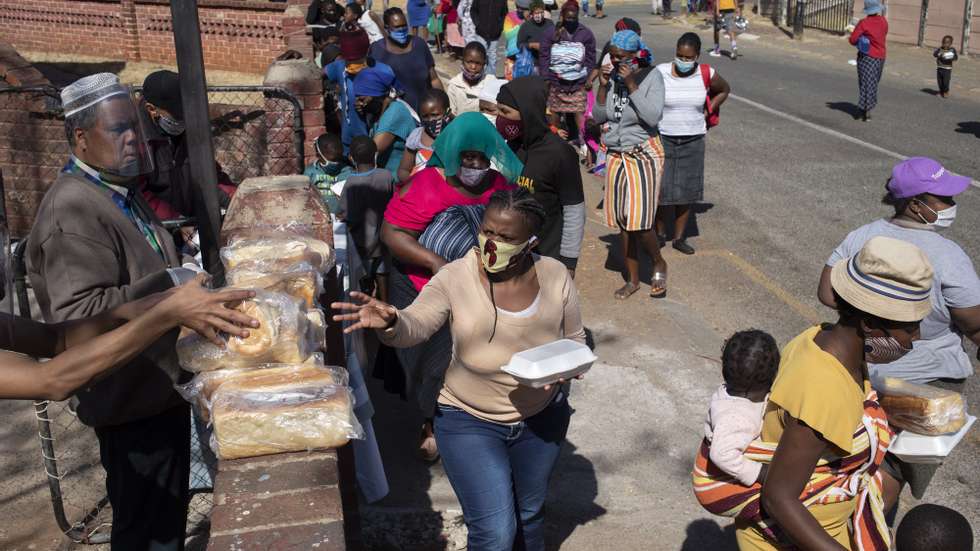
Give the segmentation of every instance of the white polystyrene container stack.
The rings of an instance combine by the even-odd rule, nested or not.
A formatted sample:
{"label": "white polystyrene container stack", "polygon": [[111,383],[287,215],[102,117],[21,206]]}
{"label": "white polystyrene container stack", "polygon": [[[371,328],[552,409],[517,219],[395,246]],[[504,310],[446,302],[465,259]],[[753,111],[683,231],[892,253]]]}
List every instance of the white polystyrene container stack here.
{"label": "white polystyrene container stack", "polygon": [[975,422],[977,417],[968,415],[966,422],[961,429],[954,433],[933,436],[917,434],[906,430],[894,438],[889,448],[889,452],[908,463],[931,463],[935,464],[942,463],[955,447],[965,436]]}

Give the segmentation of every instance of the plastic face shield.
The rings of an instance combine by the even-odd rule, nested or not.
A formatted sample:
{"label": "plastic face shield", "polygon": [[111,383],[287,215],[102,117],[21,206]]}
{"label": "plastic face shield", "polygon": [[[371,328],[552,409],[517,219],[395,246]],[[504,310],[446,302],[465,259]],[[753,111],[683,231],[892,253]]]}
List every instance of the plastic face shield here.
{"label": "plastic face shield", "polygon": [[148,145],[138,106],[128,88],[120,85],[112,85],[94,91],[90,94],[81,96],[65,106],[66,117],[75,116],[87,110],[94,110],[95,122],[90,128],[83,129],[85,144],[85,162],[110,179],[129,179],[154,171],[153,158]]}

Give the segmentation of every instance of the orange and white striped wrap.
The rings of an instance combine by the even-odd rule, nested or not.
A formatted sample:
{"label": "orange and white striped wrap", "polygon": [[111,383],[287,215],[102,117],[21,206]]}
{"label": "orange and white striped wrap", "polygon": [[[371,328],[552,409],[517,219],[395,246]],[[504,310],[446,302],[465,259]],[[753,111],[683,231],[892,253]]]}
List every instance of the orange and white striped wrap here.
{"label": "orange and white striped wrap", "polygon": [[[888,425],[886,414],[880,406],[875,392],[871,391],[865,398],[862,424],[854,434],[851,455],[830,459],[822,458],[800,496],[801,501],[805,507],[843,502],[854,499],[858,500],[852,520],[852,539],[858,551],[888,551],[890,544],[890,533],[885,520],[882,492],[882,476],[879,469],[894,433]],[[714,514],[754,523],[774,543],[787,545],[774,521],[761,511],[761,485],[757,483],[749,487],[743,486],[733,477],[720,470],[709,460],[709,443],[705,440],[700,447],[692,474],[692,479],[695,496],[704,508]],[[778,443],[756,440],[745,450],[745,458],[765,463],[771,462]]]}

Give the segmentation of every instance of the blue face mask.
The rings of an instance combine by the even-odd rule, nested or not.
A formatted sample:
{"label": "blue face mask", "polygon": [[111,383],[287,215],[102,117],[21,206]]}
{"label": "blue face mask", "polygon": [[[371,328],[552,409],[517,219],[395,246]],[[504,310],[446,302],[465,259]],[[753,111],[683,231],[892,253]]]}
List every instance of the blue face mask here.
{"label": "blue face mask", "polygon": [[406,44],[409,40],[409,32],[408,27],[399,27],[395,28],[389,28],[388,30],[390,38],[395,42],[399,44]]}
{"label": "blue face mask", "polygon": [[675,57],[674,64],[678,73],[686,74],[691,72],[695,68],[697,61],[685,61]]}

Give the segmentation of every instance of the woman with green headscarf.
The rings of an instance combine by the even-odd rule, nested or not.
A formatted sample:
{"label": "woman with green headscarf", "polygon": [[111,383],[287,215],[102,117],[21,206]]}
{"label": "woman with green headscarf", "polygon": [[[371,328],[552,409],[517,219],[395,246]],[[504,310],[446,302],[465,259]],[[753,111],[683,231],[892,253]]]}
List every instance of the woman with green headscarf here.
{"label": "woman with green headscarf", "polygon": [[[394,306],[404,308],[411,304],[435,273],[450,260],[420,244],[419,239],[437,215],[455,206],[486,205],[494,191],[511,188],[524,167],[491,123],[480,113],[464,113],[454,119],[438,136],[432,146],[433,153],[427,166],[398,187],[385,212],[381,236],[392,257],[389,269],[391,301]],[[445,370],[448,366],[452,349],[448,331],[444,328],[427,342],[414,347],[398,350],[398,357],[405,375],[405,394],[416,399],[426,419],[432,419]],[[426,459],[433,460],[438,457],[430,421],[423,428],[419,453]],[[440,241],[450,241],[458,236],[447,234]]]}

